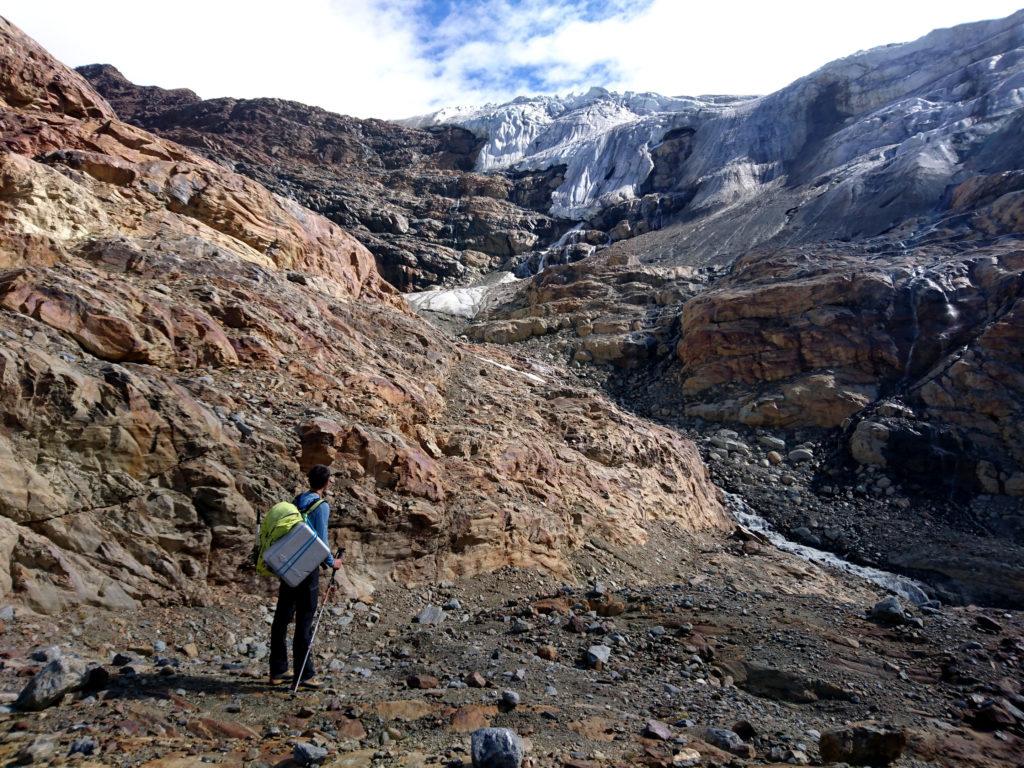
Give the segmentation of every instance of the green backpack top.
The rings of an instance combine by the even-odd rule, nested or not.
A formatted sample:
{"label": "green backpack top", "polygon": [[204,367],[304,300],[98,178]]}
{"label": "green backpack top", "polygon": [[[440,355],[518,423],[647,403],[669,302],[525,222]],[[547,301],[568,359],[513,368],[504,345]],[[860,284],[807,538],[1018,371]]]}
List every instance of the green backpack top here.
{"label": "green backpack top", "polygon": [[271,545],[291,531],[297,525],[305,522],[308,516],[326,500],[321,498],[315,500],[304,510],[300,511],[296,505],[290,502],[279,502],[271,508],[260,524],[254,555],[257,573],[264,576],[271,576],[275,575],[266,565],[263,558],[264,553]]}

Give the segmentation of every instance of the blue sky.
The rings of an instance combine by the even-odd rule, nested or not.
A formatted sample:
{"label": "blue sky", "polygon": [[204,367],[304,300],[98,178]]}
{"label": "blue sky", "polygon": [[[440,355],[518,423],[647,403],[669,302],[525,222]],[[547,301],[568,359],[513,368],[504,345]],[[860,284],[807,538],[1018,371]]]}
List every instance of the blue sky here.
{"label": "blue sky", "polygon": [[505,101],[517,95],[582,91],[591,86],[679,95],[768,93],[834,59],[878,45],[914,39],[935,28],[1008,15],[1024,0],[863,0],[851,4],[817,0],[383,0],[177,0],[172,4],[150,0],[4,0],[3,13],[70,66],[99,62],[115,64],[135,83],[191,88],[207,99],[222,96],[287,98],[362,117],[405,117],[446,106]]}

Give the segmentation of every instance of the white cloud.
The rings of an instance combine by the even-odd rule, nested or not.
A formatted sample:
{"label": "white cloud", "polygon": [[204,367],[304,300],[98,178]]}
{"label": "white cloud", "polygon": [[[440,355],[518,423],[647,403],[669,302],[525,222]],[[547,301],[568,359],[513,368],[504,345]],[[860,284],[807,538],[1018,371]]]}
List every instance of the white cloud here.
{"label": "white cloud", "polygon": [[770,92],[835,58],[872,46],[916,38],[934,28],[1010,14],[1019,0],[866,0],[844,4],[808,1],[721,0],[717,2],[592,0],[585,12],[582,0],[480,0],[453,2],[456,13],[440,22],[426,18],[421,0],[250,0],[179,0],[173,4],[139,0],[92,0],[83,3],[48,0],[6,0],[3,13],[71,66],[97,62],[113,63],[136,83],[192,88],[206,98],[221,96],[288,98],[359,116],[400,117],[445,105],[504,100],[519,93],[586,88],[591,85],[679,94]]}
{"label": "white cloud", "polygon": [[416,54],[415,21],[401,2],[304,0],[231,2],[216,0],[178,0],[174,3],[116,0],[91,0],[87,2],[48,2],[44,0],[6,0],[3,13],[70,66],[99,62],[115,64],[134,83],[191,88],[207,99],[221,96],[289,98],[360,116],[396,116],[414,109],[422,109],[456,93],[432,76]]}

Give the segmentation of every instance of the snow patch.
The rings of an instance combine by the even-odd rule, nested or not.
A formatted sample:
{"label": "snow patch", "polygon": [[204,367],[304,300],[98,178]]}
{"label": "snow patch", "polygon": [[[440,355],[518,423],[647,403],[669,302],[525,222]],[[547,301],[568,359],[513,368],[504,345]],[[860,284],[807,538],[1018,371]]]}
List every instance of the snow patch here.
{"label": "snow patch", "polygon": [[517,374],[533,382],[541,385],[546,384],[546,380],[541,377],[534,374],[519,370],[515,368],[476,354],[477,358],[491,365],[506,371]]}
{"label": "snow patch", "polygon": [[402,295],[416,311],[427,311],[472,320],[484,306],[489,295],[496,286],[516,282],[517,278],[511,273],[503,273],[499,279],[488,284],[459,288],[407,293]]}

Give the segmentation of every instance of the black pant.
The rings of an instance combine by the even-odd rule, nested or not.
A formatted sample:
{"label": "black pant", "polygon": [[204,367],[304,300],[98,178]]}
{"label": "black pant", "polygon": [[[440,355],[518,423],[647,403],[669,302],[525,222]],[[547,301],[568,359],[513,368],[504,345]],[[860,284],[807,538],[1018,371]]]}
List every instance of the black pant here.
{"label": "black pant", "polygon": [[[310,645],[314,618],[318,602],[319,570],[317,569],[295,587],[290,587],[282,581],[280,586],[278,599],[271,629],[270,658],[270,673],[272,677],[282,677],[288,673],[287,637],[288,626],[294,617],[296,624],[292,648],[293,664],[293,681],[297,680],[304,660]],[[309,679],[315,676],[315,668],[311,657],[306,664],[302,679]]]}

